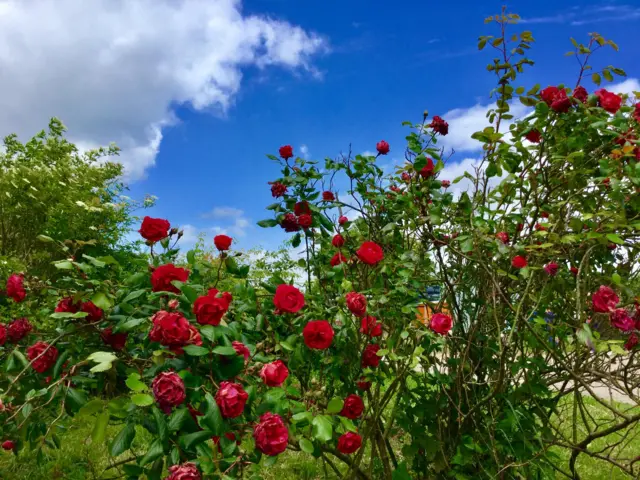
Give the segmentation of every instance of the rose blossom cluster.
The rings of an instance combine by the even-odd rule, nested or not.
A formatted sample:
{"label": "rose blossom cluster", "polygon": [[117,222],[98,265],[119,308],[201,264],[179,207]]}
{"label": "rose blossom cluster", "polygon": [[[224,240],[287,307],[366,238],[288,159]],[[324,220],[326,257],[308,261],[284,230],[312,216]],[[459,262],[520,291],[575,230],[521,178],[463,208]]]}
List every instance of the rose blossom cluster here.
{"label": "rose blossom cluster", "polygon": [[612,326],[624,333],[630,333],[625,346],[626,350],[631,350],[637,345],[639,340],[637,334],[634,330],[640,331],[640,308],[637,304],[633,315],[625,308],[618,307],[620,299],[613,289],[605,285],[601,285],[596,292],[592,293],[592,308],[595,313],[609,314],[609,320]]}

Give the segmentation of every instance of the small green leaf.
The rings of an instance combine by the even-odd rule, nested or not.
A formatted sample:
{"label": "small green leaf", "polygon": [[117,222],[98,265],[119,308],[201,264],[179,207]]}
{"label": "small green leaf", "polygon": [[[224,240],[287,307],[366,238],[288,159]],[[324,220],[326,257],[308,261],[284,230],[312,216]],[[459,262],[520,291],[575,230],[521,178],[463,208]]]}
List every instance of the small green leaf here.
{"label": "small green leaf", "polygon": [[215,354],[226,356],[233,356],[237,355],[237,353],[233,347],[229,346],[217,346],[211,351]]}
{"label": "small green leaf", "polygon": [[188,345],[184,347],[183,348],[184,352],[191,356],[203,356],[208,354],[209,353],[209,349],[201,346],[192,345]]}
{"label": "small green leaf", "polygon": [[75,319],[82,318],[86,317],[89,314],[86,312],[78,312],[74,313],[70,312],[55,312],[50,315],[51,318],[56,319],[60,319],[71,318]]}
{"label": "small green leaf", "polygon": [[313,437],[317,440],[321,442],[327,442],[331,440],[333,432],[333,427],[330,418],[324,415],[315,416],[312,422],[312,431]]}
{"label": "small green leaf", "polygon": [[122,301],[124,303],[128,303],[128,302],[137,298],[143,295],[147,290],[145,289],[140,289],[129,293]]}
{"label": "small green leaf", "polygon": [[592,75],[592,79],[593,83],[594,83],[599,86],[601,83],[601,76],[597,73],[593,73]]}
{"label": "small green leaf", "polygon": [[39,235],[35,238],[40,241],[46,243],[54,242],[54,239],[48,236],[44,235]]}
{"label": "small green leaf", "polygon": [[299,443],[301,450],[309,454],[312,454],[314,450],[314,446],[313,446],[312,442],[311,442],[305,438],[300,438]]}
{"label": "small green leaf", "polygon": [[181,429],[184,425],[191,417],[189,410],[185,408],[178,409],[170,416],[168,424],[168,428],[170,432],[175,432]]}
{"label": "small green leaf", "polygon": [[193,433],[183,435],[179,438],[179,442],[182,447],[186,449],[190,449],[208,440],[213,436],[213,432],[209,430],[204,430]]}
{"label": "small green leaf", "polygon": [[278,222],[274,219],[265,219],[263,220],[257,222],[257,223],[259,227],[265,228],[274,227],[278,225]]}
{"label": "small green leaf", "polygon": [[101,292],[96,292],[91,298],[91,300],[95,305],[103,310],[106,310],[112,307],[112,303],[111,301],[105,293]]}
{"label": "small green leaf", "polygon": [[220,436],[222,435],[225,429],[225,423],[218,406],[211,394],[207,393],[205,397],[205,400],[207,408],[205,415],[200,420],[200,424],[213,432],[213,435]]}
{"label": "small green leaf", "polygon": [[622,245],[624,244],[624,240],[616,234],[611,233],[606,235],[606,238],[613,243],[617,244]]}
{"label": "small green leaf", "polygon": [[93,444],[98,444],[103,442],[105,438],[110,415],[109,411],[106,409],[96,418],[96,422],[92,431],[91,437]]}
{"label": "small green leaf", "polygon": [[292,245],[293,248],[297,248],[300,245],[301,241],[301,237],[300,233],[296,233],[292,239],[291,241]]}
{"label": "small green leaf", "polygon": [[150,444],[149,449],[143,458],[139,461],[139,465],[143,466],[153,461],[161,456],[164,452],[162,443],[160,439],[156,439]]}
{"label": "small green leaf", "polygon": [[133,424],[127,424],[116,436],[111,445],[110,450],[110,455],[114,457],[118,456],[123,453],[130,448],[136,433],[136,431]]}
{"label": "small green leaf", "polygon": [[148,390],[147,385],[140,380],[140,375],[137,373],[131,373],[128,377],[125,383],[129,388],[135,392],[143,392]]}
{"label": "small green leaf", "polygon": [[152,396],[148,394],[142,393],[138,393],[140,394],[135,394],[131,396],[131,399],[134,404],[141,407],[144,407],[152,405],[154,401]]}
{"label": "small green leaf", "polygon": [[327,409],[327,413],[331,414],[335,414],[340,412],[341,411],[342,411],[344,405],[344,401],[340,398],[336,397],[331,400],[328,404]]}

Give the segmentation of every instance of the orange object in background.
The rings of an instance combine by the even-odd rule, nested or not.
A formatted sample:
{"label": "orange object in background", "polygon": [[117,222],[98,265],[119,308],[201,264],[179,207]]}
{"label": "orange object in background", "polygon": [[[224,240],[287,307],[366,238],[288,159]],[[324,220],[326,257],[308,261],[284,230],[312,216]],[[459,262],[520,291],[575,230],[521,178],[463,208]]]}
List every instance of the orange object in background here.
{"label": "orange object in background", "polygon": [[448,306],[445,302],[441,306],[440,312],[434,312],[430,305],[424,304],[418,306],[418,310],[417,319],[426,326],[428,327],[431,316],[435,313],[442,313],[450,315],[450,311],[448,310]]}

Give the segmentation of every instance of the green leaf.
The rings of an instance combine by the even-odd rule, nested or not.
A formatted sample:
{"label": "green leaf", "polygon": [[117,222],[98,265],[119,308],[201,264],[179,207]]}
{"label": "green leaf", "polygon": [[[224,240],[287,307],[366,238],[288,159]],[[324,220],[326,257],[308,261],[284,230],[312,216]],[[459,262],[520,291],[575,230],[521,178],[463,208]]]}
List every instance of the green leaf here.
{"label": "green leaf", "polygon": [[77,416],[81,417],[84,416],[89,416],[95,413],[101,412],[104,408],[104,401],[100,399],[93,399],[87,403],[78,411]]}
{"label": "green leaf", "polygon": [[63,261],[59,261],[53,262],[53,263],[56,268],[66,270],[70,270],[74,268],[74,267],[72,262],[67,260],[61,260]]}
{"label": "green leaf", "polygon": [[140,297],[141,296],[148,290],[145,289],[140,289],[129,293],[122,301],[123,303],[127,303],[130,301]]}
{"label": "green leaf", "polygon": [[112,307],[112,303],[111,301],[104,292],[96,292],[91,298],[91,300],[95,305],[103,310],[106,310]]}
{"label": "green leaf", "polygon": [[611,233],[606,235],[606,238],[613,243],[621,245],[623,245],[625,241],[616,234]]}
{"label": "green leaf", "polygon": [[105,438],[108,424],[110,417],[109,411],[105,409],[96,419],[96,422],[92,431],[91,437],[93,444],[98,444],[103,442]]}
{"label": "green leaf", "polygon": [[296,233],[292,239],[291,241],[292,245],[293,248],[297,248],[300,245],[301,241],[301,235],[300,233]]}
{"label": "green leaf", "polygon": [[143,466],[155,460],[161,456],[164,452],[163,445],[160,439],[156,439],[150,444],[149,449],[142,459],[139,461],[139,465]]}
{"label": "green leaf", "polygon": [[274,227],[278,225],[278,222],[274,219],[265,219],[260,221],[259,222],[258,220],[257,225],[263,228],[265,228]]}
{"label": "green leaf", "polygon": [[203,356],[208,354],[209,353],[209,349],[201,346],[192,345],[188,345],[184,347],[183,348],[184,352],[191,356]]}
{"label": "green leaf", "polygon": [[143,392],[148,390],[148,386],[140,380],[140,375],[137,373],[131,373],[126,380],[125,383],[129,388],[135,392]]}
{"label": "green leaf", "polygon": [[313,416],[311,412],[306,411],[304,412],[300,412],[292,416],[292,421],[295,423],[299,423],[306,420],[310,422]]}
{"label": "green leaf", "polygon": [[344,405],[344,401],[340,398],[336,397],[331,400],[328,404],[327,409],[327,413],[331,414],[335,414],[340,412],[341,411],[342,411]]}
{"label": "green leaf", "polygon": [[155,406],[152,410],[155,421],[156,419],[156,424],[158,432],[158,437],[163,444],[168,440],[168,428],[166,420],[166,416]]}
{"label": "green leaf", "polygon": [[215,327],[212,325],[205,325],[200,328],[200,332],[201,336],[205,338],[211,342],[215,342]]}
{"label": "green leaf", "polygon": [[407,469],[406,462],[403,461],[403,462],[399,464],[395,471],[392,474],[392,480],[412,480],[412,478],[409,473]]}
{"label": "green leaf", "polygon": [[154,401],[152,396],[148,394],[143,393],[139,393],[131,396],[131,399],[134,404],[140,407],[144,407],[152,405]]}
{"label": "green leaf", "polygon": [[323,415],[319,415],[314,418],[312,422],[312,432],[314,439],[315,439],[321,442],[327,442],[331,440],[333,432],[333,428],[330,417]]}
{"label": "green leaf", "polygon": [[185,284],[181,288],[182,293],[183,293],[188,300],[188,301],[192,303],[196,300],[198,296],[198,292],[192,287]]}
{"label": "green leaf", "polygon": [[39,235],[35,238],[40,241],[46,243],[54,242],[54,239],[48,236],[44,235]]}
{"label": "green leaf", "polygon": [[208,430],[205,430],[183,435],[179,438],[179,443],[184,449],[189,449],[210,439],[214,435],[212,431]]}
{"label": "green leaf", "polygon": [[131,330],[137,326],[145,322],[148,319],[142,318],[134,318],[132,319],[127,321],[120,325],[119,324],[118,331],[121,332],[126,332]]}
{"label": "green leaf", "polygon": [[237,355],[237,353],[233,347],[231,346],[217,346],[211,351],[215,354],[226,356],[233,356]]}
{"label": "green leaf", "polygon": [[83,254],[82,257],[87,260],[93,265],[99,268],[105,267],[106,263],[86,254]]}
{"label": "green leaf", "polygon": [[86,359],[98,363],[89,370],[92,372],[100,372],[108,370],[112,367],[112,362],[116,361],[117,357],[113,353],[109,352],[94,352]]}
{"label": "green leaf", "polygon": [[118,456],[123,453],[130,448],[136,433],[136,431],[133,424],[127,424],[116,436],[112,443],[110,447],[110,455],[114,457]]}
{"label": "green leaf", "polygon": [[62,352],[62,353],[58,358],[55,364],[52,374],[53,378],[58,378],[59,375],[63,365],[66,361],[68,358],[70,354],[68,350],[66,350]]}
{"label": "green leaf", "polygon": [[205,397],[205,400],[207,408],[205,415],[200,420],[200,424],[213,432],[213,435],[220,436],[224,433],[225,427],[225,423],[218,406],[211,394],[207,393]]}
{"label": "green leaf", "polygon": [[71,318],[75,319],[82,318],[86,317],[89,314],[86,312],[78,312],[74,313],[70,312],[55,312],[50,315],[51,318],[56,319],[60,319]]}
{"label": "green leaf", "polygon": [[312,454],[314,450],[314,446],[313,446],[312,442],[311,442],[305,438],[300,438],[299,443],[301,450],[309,454]]}
{"label": "green leaf", "polygon": [[170,432],[175,432],[181,429],[187,421],[191,418],[188,408],[182,408],[178,409],[170,416],[168,424],[168,428]]}
{"label": "green leaf", "polygon": [[69,386],[66,393],[66,400],[70,408],[74,411],[79,411],[87,402],[87,397],[83,392]]}
{"label": "green leaf", "polygon": [[187,261],[190,265],[194,265],[195,263],[196,258],[195,255],[196,254],[195,250],[189,250],[186,255]]}
{"label": "green leaf", "polygon": [[599,86],[601,83],[601,76],[597,73],[593,73],[592,75],[592,79],[593,83],[594,83]]}
{"label": "green leaf", "polygon": [[234,275],[239,273],[239,270],[238,265],[235,259],[235,258],[229,256],[225,258],[225,265],[227,270],[230,274],[234,274]]}
{"label": "green leaf", "polygon": [[615,272],[612,276],[612,281],[618,285],[621,285],[622,280],[620,275],[616,273]]}

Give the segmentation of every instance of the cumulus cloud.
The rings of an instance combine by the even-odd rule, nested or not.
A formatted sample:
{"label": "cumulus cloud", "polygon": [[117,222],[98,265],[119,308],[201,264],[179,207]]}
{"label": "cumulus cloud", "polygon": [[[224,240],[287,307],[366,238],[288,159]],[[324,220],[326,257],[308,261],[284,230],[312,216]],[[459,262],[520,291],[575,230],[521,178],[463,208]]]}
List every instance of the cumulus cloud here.
{"label": "cumulus cloud", "polygon": [[287,22],[261,16],[243,14],[241,0],[97,0],[89,2],[73,0],[0,0],[0,134],[16,133],[24,139],[42,129],[52,116],[58,116],[70,128],[69,137],[83,148],[116,142],[122,149],[121,160],[125,166],[128,178],[133,180],[143,177],[146,169],[153,165],[161,143],[163,129],[175,123],[174,106],[187,104],[196,110],[224,112],[231,107],[241,86],[243,68],[277,66],[305,71],[318,76],[311,62],[314,55],[328,50],[327,40]]}
{"label": "cumulus cloud", "polygon": [[640,91],[640,81],[635,78],[630,78],[623,81],[605,88],[616,93],[623,94],[630,94],[635,91]]}

